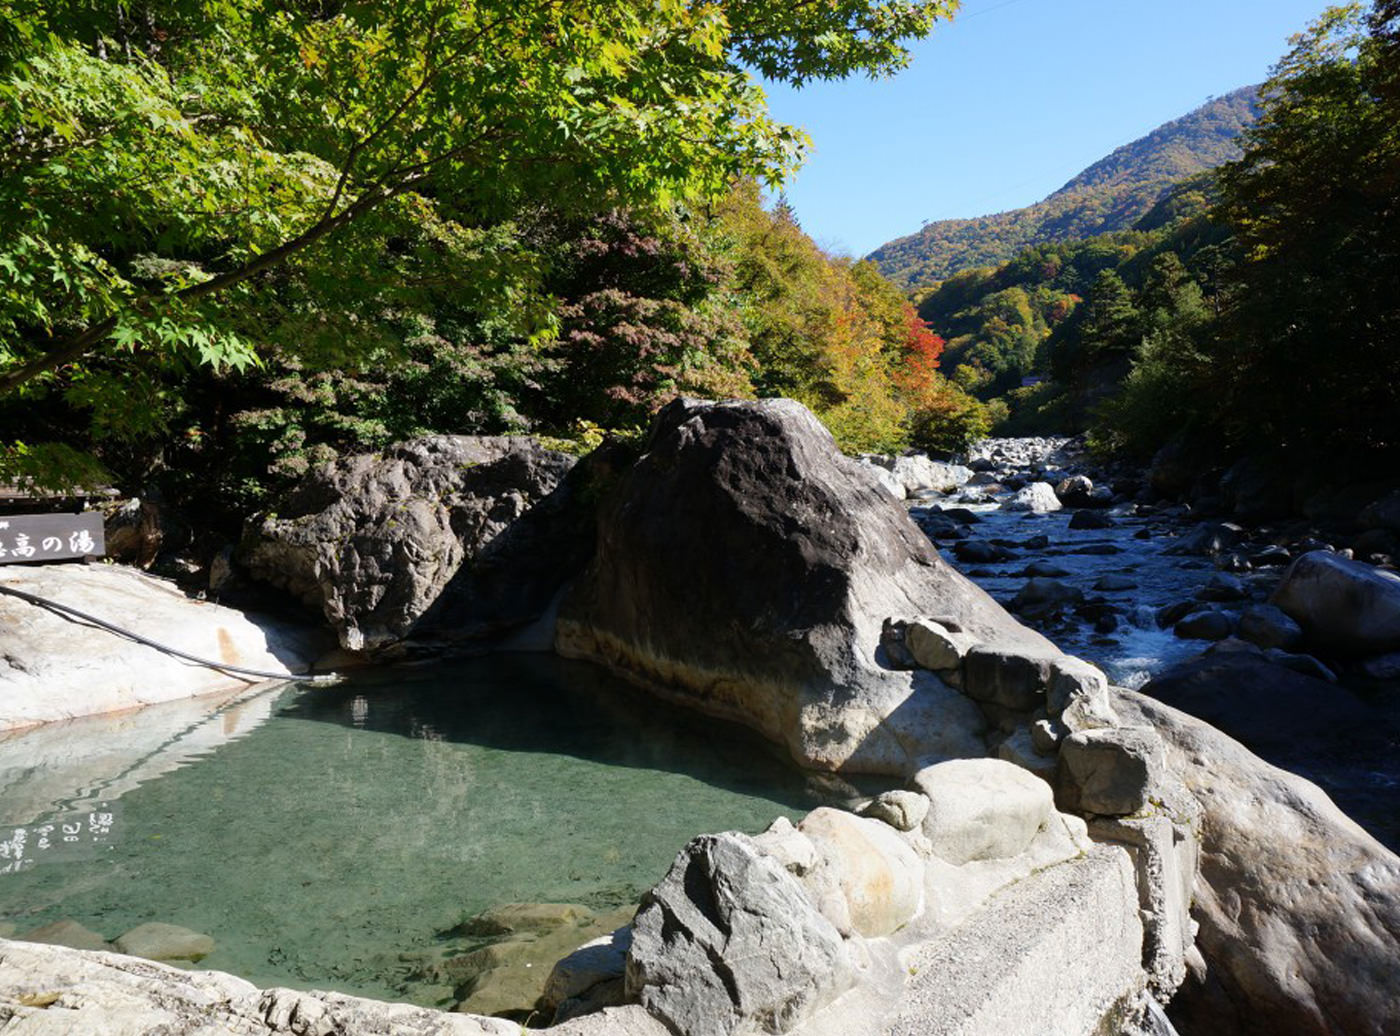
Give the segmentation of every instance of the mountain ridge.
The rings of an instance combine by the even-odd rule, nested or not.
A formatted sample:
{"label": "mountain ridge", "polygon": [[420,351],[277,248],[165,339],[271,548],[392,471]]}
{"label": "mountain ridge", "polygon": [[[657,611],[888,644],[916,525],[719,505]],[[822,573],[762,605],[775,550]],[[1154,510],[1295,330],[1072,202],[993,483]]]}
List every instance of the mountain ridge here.
{"label": "mountain ridge", "polygon": [[1120,147],[1090,165],[1039,203],[994,214],[930,222],[918,231],[883,244],[868,255],[886,276],[907,290],[929,286],[963,269],[1006,262],[1026,247],[1083,238],[1127,228],[1151,209],[1174,183],[1239,157],[1238,135],[1258,117],[1257,86],[1247,86],[1224,94]]}

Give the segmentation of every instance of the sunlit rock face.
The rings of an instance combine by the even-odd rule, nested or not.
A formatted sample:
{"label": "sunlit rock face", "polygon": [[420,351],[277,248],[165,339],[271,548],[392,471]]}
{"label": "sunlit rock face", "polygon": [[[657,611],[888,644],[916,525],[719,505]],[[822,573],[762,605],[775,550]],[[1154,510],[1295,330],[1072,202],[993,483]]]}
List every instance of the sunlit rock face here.
{"label": "sunlit rock face", "polygon": [[942,560],[899,503],[882,490],[867,468],[840,455],[830,435],[807,409],[789,400],[715,403],[679,399],[660,414],[643,457],[619,478],[600,504],[595,559],[562,603],[555,644],[561,655],[597,661],[667,696],[753,726],[786,747],[801,764],[827,769],[908,775],[930,760],[984,754],[982,715],[975,705],[930,672],[899,669],[880,645],[884,620],[930,616],[1007,650],[1054,652],[1048,641],[1017,623],[984,593]]}

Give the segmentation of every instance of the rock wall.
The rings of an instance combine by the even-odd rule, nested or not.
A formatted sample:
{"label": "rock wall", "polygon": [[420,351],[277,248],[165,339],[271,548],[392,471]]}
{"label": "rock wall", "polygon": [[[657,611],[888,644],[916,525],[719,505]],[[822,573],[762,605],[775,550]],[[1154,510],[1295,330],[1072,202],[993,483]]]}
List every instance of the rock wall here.
{"label": "rock wall", "polygon": [[439,596],[459,569],[551,492],[573,465],[572,457],[543,449],[531,439],[514,437],[437,436],[398,444],[381,453],[347,456],[318,469],[305,479],[278,513],[265,517],[247,537],[238,558],[254,578],[283,590],[324,616],[346,649],[370,650],[401,641]]}

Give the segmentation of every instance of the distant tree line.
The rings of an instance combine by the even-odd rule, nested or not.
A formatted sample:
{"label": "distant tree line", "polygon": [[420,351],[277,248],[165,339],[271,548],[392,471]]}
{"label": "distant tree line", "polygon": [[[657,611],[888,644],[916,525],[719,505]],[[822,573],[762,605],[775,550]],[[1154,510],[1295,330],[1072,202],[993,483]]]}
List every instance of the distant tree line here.
{"label": "distant tree line", "polygon": [[919,314],[948,339],[943,368],[955,382],[987,403],[1004,431],[1089,430],[1100,448],[1145,459],[1170,439],[1222,454],[1247,453],[1361,473],[1400,460],[1400,5],[1386,0],[1366,11],[1358,4],[1332,8],[1295,40],[1261,92],[1262,116],[1243,136],[1243,157],[1179,185],[1130,231],[1030,249],[1000,267],[966,270],[937,285],[920,303]]}

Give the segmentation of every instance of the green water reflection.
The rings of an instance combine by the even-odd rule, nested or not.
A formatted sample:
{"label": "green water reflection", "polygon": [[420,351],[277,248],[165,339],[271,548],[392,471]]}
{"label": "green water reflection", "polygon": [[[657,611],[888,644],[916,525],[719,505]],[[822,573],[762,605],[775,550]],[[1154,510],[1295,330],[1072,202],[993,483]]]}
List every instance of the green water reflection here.
{"label": "green water reflection", "polygon": [[[339,686],[287,690],[245,736],[204,747],[193,759],[120,793],[110,844],[86,859],[40,862],[0,878],[0,919],[22,932],[68,917],[110,939],[146,921],[164,921],[211,935],[218,946],[200,965],[234,972],[253,981],[413,999],[401,956],[433,951],[443,931],[480,910],[511,901],[574,902],[601,910],[637,902],[691,835],[716,829],[760,830],[776,815],[798,816],[812,805],[801,776],[748,733],[660,705],[588,667],[539,656],[499,656],[427,669],[364,673]],[[77,735],[63,772],[74,789],[37,805],[20,778],[1,786],[0,825],[34,824],[87,798],[113,798],[99,730],[86,743]],[[23,737],[0,743],[0,774],[34,774]],[[95,772],[72,779],[73,760],[91,756]]]}

